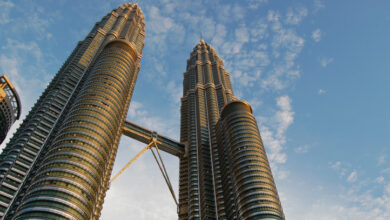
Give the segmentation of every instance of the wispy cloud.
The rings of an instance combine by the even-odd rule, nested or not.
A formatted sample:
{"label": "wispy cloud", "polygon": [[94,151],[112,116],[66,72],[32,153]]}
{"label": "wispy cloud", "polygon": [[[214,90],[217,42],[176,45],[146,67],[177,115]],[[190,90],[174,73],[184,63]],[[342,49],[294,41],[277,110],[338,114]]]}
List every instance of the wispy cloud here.
{"label": "wispy cloud", "polygon": [[300,146],[294,149],[294,153],[295,152],[300,154],[307,153],[310,147],[308,146],[310,145],[302,145],[304,146]]}
{"label": "wispy cloud", "polygon": [[226,28],[223,24],[217,24],[216,27],[216,33],[212,39],[212,44],[216,46],[217,47],[219,47],[224,42],[224,38],[225,38],[227,33]]}
{"label": "wispy cloud", "polygon": [[319,59],[321,66],[326,67],[332,62],[333,62],[334,59],[330,57],[322,57],[324,58],[320,58],[320,61]]}
{"label": "wispy cloud", "polygon": [[300,23],[307,15],[308,13],[308,11],[306,7],[298,7],[294,8],[289,8],[286,14],[286,17],[285,22],[288,24],[296,25]]}
{"label": "wispy cloud", "polygon": [[319,95],[325,94],[327,91],[323,89],[319,89],[318,92]]}
{"label": "wispy cloud", "polygon": [[182,84],[179,85],[174,82],[176,81],[169,81],[166,87],[167,89],[167,91],[170,95],[174,103],[178,104],[179,103],[182,96]]}
{"label": "wispy cloud", "polygon": [[260,6],[265,4],[268,3],[268,0],[249,0],[249,7],[252,9],[256,9]]}
{"label": "wispy cloud", "polygon": [[[141,220],[160,219],[177,219],[176,206],[153,157],[149,149],[140,157],[124,172],[112,183],[107,193],[103,207],[101,219],[137,219]],[[146,145],[126,137],[122,137],[119,149],[117,154],[121,155],[116,158],[112,175],[114,175]],[[162,156],[175,192],[178,193],[178,165],[179,161],[177,157],[166,154],[162,151]],[[142,197],[142,202],[138,199]]]}
{"label": "wispy cloud", "polygon": [[355,182],[357,180],[358,176],[357,177],[357,172],[355,169],[354,172],[353,170],[347,178],[347,181],[353,183],[351,182]]}
{"label": "wispy cloud", "polygon": [[1,0],[0,3],[0,25],[3,24],[10,22],[10,17],[9,17],[11,10],[14,6],[14,4],[10,1],[5,1]]}
{"label": "wispy cloud", "polygon": [[381,155],[378,159],[377,165],[378,164],[379,165],[383,165],[384,164],[386,160],[386,156],[385,155]]}
{"label": "wispy cloud", "polygon": [[302,49],[304,45],[304,39],[297,34],[295,28],[288,28],[284,27],[280,21],[281,17],[280,13],[276,11],[270,10],[267,17],[268,21],[271,22],[271,31],[272,39],[271,43],[273,59],[274,60],[272,69],[266,72],[265,76],[261,82],[261,86],[266,89],[280,90],[284,89],[294,80],[300,76],[300,68],[296,65],[295,61]]}
{"label": "wispy cloud", "polygon": [[293,122],[295,113],[292,110],[291,103],[291,99],[287,96],[282,96],[277,99],[277,106],[281,109],[275,113],[275,118],[279,125],[277,131],[277,136],[282,138],[284,134],[287,129]]}
{"label": "wispy cloud", "polygon": [[266,120],[260,128],[261,134],[266,147],[269,149],[268,156],[273,169],[276,174],[279,178],[283,179],[288,172],[289,171],[281,169],[278,165],[287,162],[287,156],[283,149],[287,141],[286,139],[285,133],[287,129],[293,122],[295,113],[293,112],[291,104],[291,99],[287,96],[281,96],[276,99],[277,106],[279,107],[279,110],[275,112],[274,116],[267,122]]}
{"label": "wispy cloud", "polygon": [[5,44],[1,47],[0,54],[0,74],[6,74],[18,92],[22,105],[22,109],[21,120],[16,121],[12,127],[2,145],[3,147],[7,143],[21,123],[23,118],[27,115],[28,111],[32,106],[42,90],[45,88],[50,78],[50,74],[46,73],[44,69],[48,65],[44,61],[46,57],[36,42],[17,41],[12,39],[7,39]]}
{"label": "wispy cloud", "polygon": [[[162,15],[160,9],[154,6],[147,9],[148,16],[146,21],[148,24],[146,27],[147,31],[150,36],[147,36],[148,42],[149,43],[148,47],[153,50],[162,57],[166,53],[169,42],[179,43],[183,41],[185,33],[185,29],[181,24],[177,24],[172,18],[168,16]],[[170,36],[168,39],[168,35]]]}
{"label": "wispy cloud", "polygon": [[382,176],[377,177],[375,180],[377,183],[381,183],[386,179]]}
{"label": "wispy cloud", "polygon": [[325,8],[325,5],[322,0],[314,0],[314,13],[318,12],[319,10]]}
{"label": "wispy cloud", "polygon": [[337,172],[340,177],[344,177],[347,171],[347,170],[343,165],[342,167],[342,163],[339,161],[335,161],[337,162],[331,162],[329,163],[331,168]]}
{"label": "wispy cloud", "polygon": [[321,30],[319,28],[315,30],[312,32],[312,38],[315,42],[319,42],[321,40],[322,34]]}

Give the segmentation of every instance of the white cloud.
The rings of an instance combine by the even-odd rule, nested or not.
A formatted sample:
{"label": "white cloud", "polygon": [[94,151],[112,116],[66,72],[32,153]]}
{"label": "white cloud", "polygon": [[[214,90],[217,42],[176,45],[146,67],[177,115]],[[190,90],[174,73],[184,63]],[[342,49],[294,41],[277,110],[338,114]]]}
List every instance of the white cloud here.
{"label": "white cloud", "polygon": [[280,16],[281,17],[279,12],[273,10],[269,10],[268,12],[268,16],[267,17],[268,21],[272,21],[275,22],[280,20]]}
{"label": "white cloud", "polygon": [[167,17],[161,16],[160,12],[158,8],[154,6],[151,6],[149,13],[150,19],[150,23],[147,24],[150,25],[150,29],[151,29],[153,33],[159,34],[168,32],[171,28],[173,28],[175,24],[173,20],[171,18]]}
{"label": "white cloud", "polygon": [[238,5],[234,5],[232,8],[232,11],[233,15],[229,18],[237,19],[239,20],[244,18],[245,12],[243,8]]}
{"label": "white cloud", "polygon": [[312,32],[312,38],[315,42],[319,42],[321,40],[322,34],[320,29],[318,28]]}
{"label": "white cloud", "polygon": [[297,153],[304,154],[302,153],[307,153],[309,149],[309,146],[307,145],[302,145],[304,146],[300,146],[294,149],[295,152]]}
{"label": "white cloud", "polygon": [[267,154],[271,164],[273,172],[277,178],[282,179],[288,177],[289,171],[285,170],[278,165],[287,162],[287,154],[283,150],[284,146],[287,142],[287,137],[286,139],[285,133],[287,129],[293,122],[294,118],[293,119],[294,113],[291,106],[291,99],[287,96],[281,96],[276,99],[277,106],[279,107],[279,110],[275,112],[274,116],[267,122],[267,120],[262,120],[263,124],[267,123],[268,124],[260,126],[261,135],[267,149]]}
{"label": "white cloud", "polygon": [[148,34],[146,38],[146,43],[151,50],[155,51],[155,56],[163,57],[167,49],[169,43],[180,43],[184,40],[185,32],[184,27],[180,24],[176,23],[174,19],[168,16],[161,15],[160,9],[152,5],[147,12],[148,16],[146,18],[146,23],[149,25],[146,25],[146,31]]}
{"label": "white cloud", "polygon": [[335,161],[337,162],[331,162],[329,163],[331,168],[337,172],[337,173],[340,177],[344,177],[347,171],[347,170],[342,164],[340,161]]}
{"label": "white cloud", "polygon": [[268,3],[268,0],[249,0],[249,7],[252,9],[256,9],[260,6],[264,4]]}
{"label": "white cloud", "polygon": [[296,25],[300,23],[303,19],[304,18],[307,16],[308,12],[308,11],[306,7],[299,7],[295,8],[289,8],[286,14],[286,17],[285,22],[288,24]]}
{"label": "white cloud", "polygon": [[357,175],[357,171],[352,171],[348,177],[347,176],[347,181],[353,183],[351,182],[355,182],[357,180],[358,176]]}
{"label": "white cloud", "polygon": [[325,8],[325,6],[322,0],[314,0],[314,13],[318,12],[320,9]]}
{"label": "white cloud", "polygon": [[263,141],[265,144],[266,148],[270,149],[270,150],[267,154],[271,164],[274,164],[273,169],[277,164],[281,164],[286,162],[287,160],[287,156],[286,154],[282,152],[283,146],[286,142],[286,140],[285,139],[277,138],[274,133],[275,132],[271,131],[269,127],[265,126],[261,126],[260,128],[261,134]]}
{"label": "white cloud", "polygon": [[146,115],[147,114],[146,110],[143,109],[143,105],[139,102],[135,101],[131,101],[128,113],[131,119],[136,119],[138,117],[142,117]]}
{"label": "white cloud", "polygon": [[10,1],[0,1],[0,25],[3,24],[9,23],[10,22],[10,18],[9,15],[11,10],[14,6],[14,4]]}
{"label": "white cloud", "polygon": [[[390,195],[390,183],[385,186],[385,190],[384,190],[387,195]],[[389,208],[390,210],[390,207]]]}
{"label": "white cloud", "polygon": [[271,26],[272,34],[272,40],[271,44],[272,50],[272,54],[275,61],[273,63],[273,67],[271,70],[267,71],[261,83],[262,88],[268,89],[281,90],[285,88],[295,79],[300,76],[300,71],[299,66],[295,65],[295,60],[298,56],[302,49],[304,45],[304,39],[296,34],[295,29],[291,28],[285,28],[279,21],[279,17],[276,12],[269,11],[268,20],[272,22]]}
{"label": "white cloud", "polygon": [[386,179],[382,176],[377,177],[375,180],[377,183],[381,183]]}
{"label": "white cloud", "polygon": [[333,62],[333,58],[322,57],[324,58],[320,58],[320,62],[321,66],[326,67],[332,62]]}
{"label": "white cloud", "polygon": [[244,26],[240,26],[242,27],[237,28],[235,31],[236,38],[238,42],[245,43],[249,41],[249,36],[248,29]]}
{"label": "white cloud", "polygon": [[2,49],[6,50],[13,56],[23,55],[26,53],[30,53],[35,59],[35,60],[37,63],[41,61],[43,55],[40,48],[36,42],[22,42],[15,40],[11,39],[7,39],[7,45],[2,47]]}
{"label": "white cloud", "polygon": [[334,163],[331,163],[331,168],[335,169],[339,169],[341,165],[341,163],[342,162],[338,161]]}
{"label": "white cloud", "polygon": [[[176,206],[155,161],[149,149],[140,157],[110,185],[110,189],[107,191],[103,207],[101,219],[137,219],[141,220],[160,219],[177,219]],[[122,137],[112,175],[116,174],[119,170],[139,152],[143,149],[146,145],[126,137]],[[178,188],[178,158],[162,152],[162,156],[173,187],[177,196]]]}
{"label": "white cloud", "polygon": [[291,99],[287,96],[282,96],[277,99],[277,105],[280,109],[280,110],[276,112],[275,117],[276,120],[279,124],[277,131],[277,136],[282,138],[284,134],[287,129],[293,122],[295,113],[292,110],[291,103]]}
{"label": "white cloud", "polygon": [[273,38],[271,46],[275,49],[285,48],[289,51],[294,52],[298,52],[304,45],[304,40],[301,36],[300,38],[293,29],[285,29],[281,27],[279,27],[273,30],[276,32],[276,33]]}
{"label": "white cloud", "polygon": [[251,105],[254,111],[255,113],[256,111],[255,109],[259,107],[263,104],[263,101],[261,100],[257,97],[253,97],[250,101],[249,99],[249,102]]}
{"label": "white cloud", "polygon": [[169,83],[168,81],[167,87],[166,85],[167,91],[170,95],[174,103],[179,103],[182,96],[182,86],[181,84],[177,85],[174,81],[170,81]]}
{"label": "white cloud", "polygon": [[318,92],[319,95],[325,94],[327,91],[323,89],[319,89]]}
{"label": "white cloud", "polygon": [[255,27],[250,28],[251,38],[250,40],[253,42],[257,42],[265,38],[269,35],[267,30],[268,26],[268,25],[264,20],[260,20],[253,26]]}
{"label": "white cloud", "polygon": [[386,160],[386,156],[385,155],[381,155],[378,159],[378,165],[380,165],[384,164]]}
{"label": "white cloud", "polygon": [[219,47],[225,40],[225,39],[227,33],[226,28],[225,26],[221,24],[217,24],[216,27],[216,29],[214,37],[212,39],[212,45],[216,46],[214,47]]}

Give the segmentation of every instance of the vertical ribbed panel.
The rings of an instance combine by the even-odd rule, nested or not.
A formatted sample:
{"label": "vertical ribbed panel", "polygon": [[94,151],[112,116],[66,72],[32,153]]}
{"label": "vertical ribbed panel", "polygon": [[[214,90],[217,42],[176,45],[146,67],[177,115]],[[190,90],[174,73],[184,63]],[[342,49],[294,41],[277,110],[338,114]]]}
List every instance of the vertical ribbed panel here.
{"label": "vertical ribbed panel", "polygon": [[18,198],[17,193],[26,181],[26,177],[32,170],[40,154],[44,149],[44,145],[52,139],[50,138],[56,134],[55,126],[64,119],[60,116],[66,113],[65,107],[70,101],[73,93],[84,75],[84,67],[78,64],[79,60],[86,49],[91,43],[91,38],[87,37],[84,41],[79,42],[77,46],[44,92],[40,97],[12,138],[5,148],[0,156],[0,218],[14,200]]}
{"label": "vertical ribbed panel", "polygon": [[190,57],[187,61],[187,70],[184,74],[183,87],[183,94],[181,110],[181,141],[187,143],[188,151],[188,156],[180,159],[179,219],[284,219],[283,213],[272,175],[257,126],[256,121],[248,104],[242,104],[248,108],[243,111],[235,107],[245,102],[239,101],[234,97],[230,80],[230,74],[224,70],[223,62],[212,47],[208,44],[201,40],[191,53]]}
{"label": "vertical ribbed panel", "polygon": [[16,215],[16,219],[51,216],[58,216],[75,219],[89,219],[94,215],[99,216],[99,213],[92,213],[98,208],[99,212],[102,201],[99,196],[100,188],[104,186],[108,180],[106,171],[113,154],[117,154],[113,144],[118,140],[127,110],[126,106],[129,101],[131,85],[136,74],[138,58],[135,47],[123,41],[116,40],[107,45],[97,59],[87,79],[60,130],[59,135],[53,143],[45,157]]}
{"label": "vertical ribbed panel", "polygon": [[[74,115],[76,97],[79,103],[81,95],[89,94],[88,101],[93,102],[103,99],[102,95],[109,96],[110,113],[102,111],[113,116],[110,121],[106,116],[99,116],[100,113],[91,114],[84,112],[84,117],[78,119],[94,123],[104,129],[108,129],[103,126],[118,126],[114,129],[119,129],[126,113],[139,68],[138,60],[141,56],[145,38],[143,15],[137,4],[126,3],[105,16],[102,20],[95,25],[84,41],[79,42],[77,46],[39,99],[0,156],[0,218],[7,211],[7,219],[12,218],[19,207],[21,201],[25,195],[25,191],[31,187],[31,181],[42,178],[43,173],[39,173],[38,168],[49,160],[54,162],[59,155],[53,156],[54,137],[57,145],[60,138],[65,138],[66,134],[72,134],[73,130],[66,130],[64,126],[70,126],[68,118]],[[89,167],[90,175],[97,175],[104,180],[96,183],[88,181],[85,176],[77,180],[84,184],[89,184],[89,190],[97,191],[96,205],[90,210],[85,210],[85,201],[81,197],[77,199],[62,192],[53,190],[57,187],[50,188],[54,194],[63,196],[64,204],[69,203],[69,209],[73,207],[68,200],[73,200],[81,204],[73,217],[88,215],[98,218],[104,198],[105,192],[108,187],[107,180],[111,172],[119,139],[120,131],[112,134],[114,138],[110,142],[112,151],[87,150],[85,154],[78,155],[78,150],[74,148],[67,153],[88,158],[88,162],[83,160],[84,165]],[[127,62],[124,58],[126,53],[137,54],[136,58],[132,58],[133,68],[128,74],[133,75],[131,79],[126,79],[126,86],[114,80],[110,81],[112,91],[108,92],[106,78],[101,78],[95,71],[95,80],[99,81],[98,87],[89,88],[89,92],[85,89],[87,77],[92,74],[91,69],[97,65],[97,54],[102,54],[103,46],[118,38],[131,43],[131,49],[124,53],[112,54],[112,58],[104,57],[105,60],[112,60],[99,67],[102,72],[105,67],[116,68],[111,77],[119,81],[123,80],[115,71],[129,71],[122,66]],[[95,146],[107,145],[106,133],[100,133],[101,137],[95,136],[91,133],[86,133],[82,131],[79,138],[90,138],[88,144]],[[126,90],[127,101],[122,104],[122,97],[118,97],[118,92],[116,86]],[[43,201],[34,202],[34,191],[29,191],[31,198],[23,200],[25,205],[32,204],[38,204]],[[100,163],[102,158],[92,156],[89,154],[104,156],[107,164],[105,167],[92,167],[93,164]],[[53,175],[65,175],[59,163],[55,163],[56,169]],[[124,27],[128,23],[135,24],[138,28]],[[53,209],[53,214],[58,217],[58,210]],[[89,76],[88,83],[96,83]],[[50,193],[45,192],[46,197],[51,198]],[[131,32],[132,39],[128,39]],[[70,218],[68,212],[66,218]],[[86,107],[85,109],[94,110]],[[91,93],[92,89],[95,94]]]}
{"label": "vertical ribbed panel", "polygon": [[256,120],[248,103],[241,101],[234,101],[225,106],[221,113],[221,118],[217,125],[218,149],[221,163],[222,183],[227,219],[276,219],[283,220],[284,216],[275,184],[263,144],[261,139]]}
{"label": "vertical ribbed panel", "polygon": [[224,212],[222,189],[220,177],[217,146],[215,131],[215,126],[219,118],[219,111],[225,104],[229,100],[233,99],[229,77],[229,73],[224,70],[222,61],[218,56],[214,49],[208,44],[201,40],[192,52],[187,62],[187,70],[184,74],[183,87],[183,94],[181,112],[181,141],[187,143],[189,155],[180,161],[179,214],[179,219],[209,219],[224,218]]}

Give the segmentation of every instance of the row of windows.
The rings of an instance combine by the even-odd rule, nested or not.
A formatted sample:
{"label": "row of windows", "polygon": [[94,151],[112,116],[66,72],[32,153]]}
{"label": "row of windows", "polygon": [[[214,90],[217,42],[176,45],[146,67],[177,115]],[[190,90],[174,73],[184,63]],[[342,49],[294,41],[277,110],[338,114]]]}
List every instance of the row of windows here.
{"label": "row of windows", "polygon": [[61,198],[68,201],[71,201],[80,205],[84,212],[90,214],[91,211],[88,208],[86,204],[91,205],[89,201],[83,200],[75,196],[71,195],[68,193],[66,193],[58,191],[42,190],[43,191],[39,191],[32,193],[32,197],[42,197],[40,196],[56,197]]}
{"label": "row of windows", "polygon": [[[27,209],[30,207],[34,207],[34,211],[39,210],[39,208],[37,207],[49,208],[49,207],[54,209],[57,210],[61,210],[61,211],[71,215],[72,217],[73,215],[75,219],[84,219],[88,217],[85,215],[80,214],[77,210],[70,206],[65,203],[65,204],[60,203],[57,201],[51,201],[39,200],[35,200],[37,201],[32,201],[23,205],[23,209]],[[43,209],[42,212],[50,212],[49,210],[45,209]],[[25,216],[27,215],[22,215]]]}

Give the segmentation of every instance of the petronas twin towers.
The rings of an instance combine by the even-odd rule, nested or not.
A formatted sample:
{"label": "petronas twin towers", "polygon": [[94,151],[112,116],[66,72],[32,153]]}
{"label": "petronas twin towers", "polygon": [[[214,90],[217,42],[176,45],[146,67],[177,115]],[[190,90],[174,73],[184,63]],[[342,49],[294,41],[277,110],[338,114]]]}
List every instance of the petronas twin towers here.
{"label": "petronas twin towers", "polygon": [[224,68],[223,63],[214,49],[202,40],[196,45],[187,62],[187,69],[184,75],[181,111],[181,139],[178,143],[125,120],[139,69],[145,35],[145,24],[142,12],[138,5],[127,3],[114,10],[97,23],[85,39],[79,43],[29,113],[0,156],[0,216],[5,219],[99,219],[105,195],[109,186],[111,174],[117,151],[119,140],[122,134],[126,135],[146,143],[153,141],[160,149],[180,157],[180,173],[178,219],[285,219],[268,161],[256,122],[249,104],[234,97],[229,74]]}

